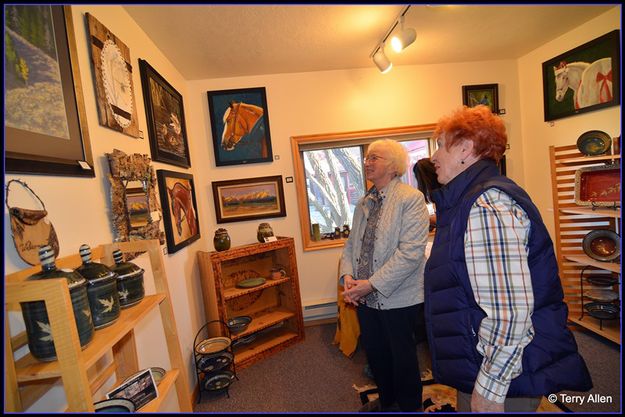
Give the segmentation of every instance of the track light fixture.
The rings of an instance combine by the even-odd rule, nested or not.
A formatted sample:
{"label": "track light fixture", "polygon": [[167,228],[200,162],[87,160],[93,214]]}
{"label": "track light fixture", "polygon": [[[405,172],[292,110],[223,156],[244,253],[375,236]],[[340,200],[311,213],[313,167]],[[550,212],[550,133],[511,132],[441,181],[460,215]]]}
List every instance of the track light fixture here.
{"label": "track light fixture", "polygon": [[384,49],[384,43],[377,48],[377,50],[373,56],[373,60],[378,68],[383,74],[386,73],[392,69],[392,64],[385,54]]}
{"label": "track light fixture", "polygon": [[395,28],[400,24],[400,33],[392,38],[391,43],[395,51],[400,52],[415,41],[416,37],[416,32],[414,28],[404,28],[404,17],[411,5],[407,5],[395,20],[380,42],[374,49],[370,56],[378,68],[383,73],[387,73],[392,68],[392,64],[386,55],[384,49],[385,44],[388,38]]}
{"label": "track light fixture", "polygon": [[400,19],[400,33],[392,37],[391,44],[395,52],[399,53],[403,51],[406,47],[413,43],[416,39],[416,30],[413,28],[404,28],[404,16],[402,15]]}

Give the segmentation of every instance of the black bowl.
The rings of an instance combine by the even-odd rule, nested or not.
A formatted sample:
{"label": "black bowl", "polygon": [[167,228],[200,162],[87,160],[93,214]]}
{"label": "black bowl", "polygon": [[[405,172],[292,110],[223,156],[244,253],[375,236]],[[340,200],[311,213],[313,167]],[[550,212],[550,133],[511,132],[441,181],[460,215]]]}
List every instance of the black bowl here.
{"label": "black bowl", "polygon": [[251,316],[237,316],[227,320],[226,324],[231,333],[234,334],[240,333],[246,330],[252,320]]}
{"label": "black bowl", "polygon": [[592,317],[603,320],[615,319],[619,317],[619,306],[611,303],[595,302],[584,304],[584,308],[588,313]]}
{"label": "black bowl", "polygon": [[594,230],[590,232],[583,238],[582,245],[584,252],[590,257],[598,261],[607,262],[613,261],[620,256],[620,236],[616,233],[610,230],[601,229],[603,230]]}
{"label": "black bowl", "polygon": [[208,391],[219,391],[228,388],[235,376],[232,371],[225,370],[213,375],[206,377],[203,382],[204,389]]}

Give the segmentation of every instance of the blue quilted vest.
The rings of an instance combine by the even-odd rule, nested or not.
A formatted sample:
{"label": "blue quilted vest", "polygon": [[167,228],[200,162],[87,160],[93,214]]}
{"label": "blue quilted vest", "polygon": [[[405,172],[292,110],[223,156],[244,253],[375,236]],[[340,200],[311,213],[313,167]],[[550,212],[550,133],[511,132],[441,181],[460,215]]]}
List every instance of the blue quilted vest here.
{"label": "blue quilted vest", "polygon": [[477,350],[477,333],[485,313],[475,301],[469,279],[464,256],[464,237],[471,207],[478,197],[489,188],[497,188],[511,196],[527,213],[531,222],[528,261],[534,297],[534,311],[532,318],[535,334],[534,338],[524,349],[522,360],[522,374],[513,380],[507,397],[539,396],[564,390],[587,391],[593,386],[583,358],[578,354],[575,339],[567,327],[567,307],[563,300],[563,293],[552,243],[538,210],[526,192],[509,179],[500,175],[497,166],[490,160],[480,160],[433,194],[437,212],[437,228],[432,250],[425,269],[425,304],[427,333],[431,351],[433,376],[437,382],[451,386],[465,393],[471,393],[483,358]]}

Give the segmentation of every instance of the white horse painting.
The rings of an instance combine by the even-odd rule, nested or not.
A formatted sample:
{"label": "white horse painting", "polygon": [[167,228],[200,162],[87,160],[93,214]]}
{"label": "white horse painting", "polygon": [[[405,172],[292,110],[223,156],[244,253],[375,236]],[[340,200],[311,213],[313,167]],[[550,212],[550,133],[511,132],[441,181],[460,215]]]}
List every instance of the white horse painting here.
{"label": "white horse painting", "polygon": [[567,63],[563,61],[557,67],[553,67],[554,70],[556,89],[555,101],[562,102],[569,87],[574,91],[574,103],[575,109],[612,101],[613,97],[612,91],[612,67],[611,58],[601,58],[591,63],[583,62],[577,62]]}

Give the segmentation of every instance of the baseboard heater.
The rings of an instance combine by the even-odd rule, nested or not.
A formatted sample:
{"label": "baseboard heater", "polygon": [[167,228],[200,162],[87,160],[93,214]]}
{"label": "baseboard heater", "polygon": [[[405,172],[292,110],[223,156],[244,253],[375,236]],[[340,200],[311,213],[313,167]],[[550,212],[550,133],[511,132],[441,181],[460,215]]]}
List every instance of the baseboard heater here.
{"label": "baseboard heater", "polygon": [[330,301],[328,302],[317,303],[309,305],[303,307],[303,317],[304,321],[319,320],[331,318],[336,318],[338,315],[338,307],[336,301]]}

